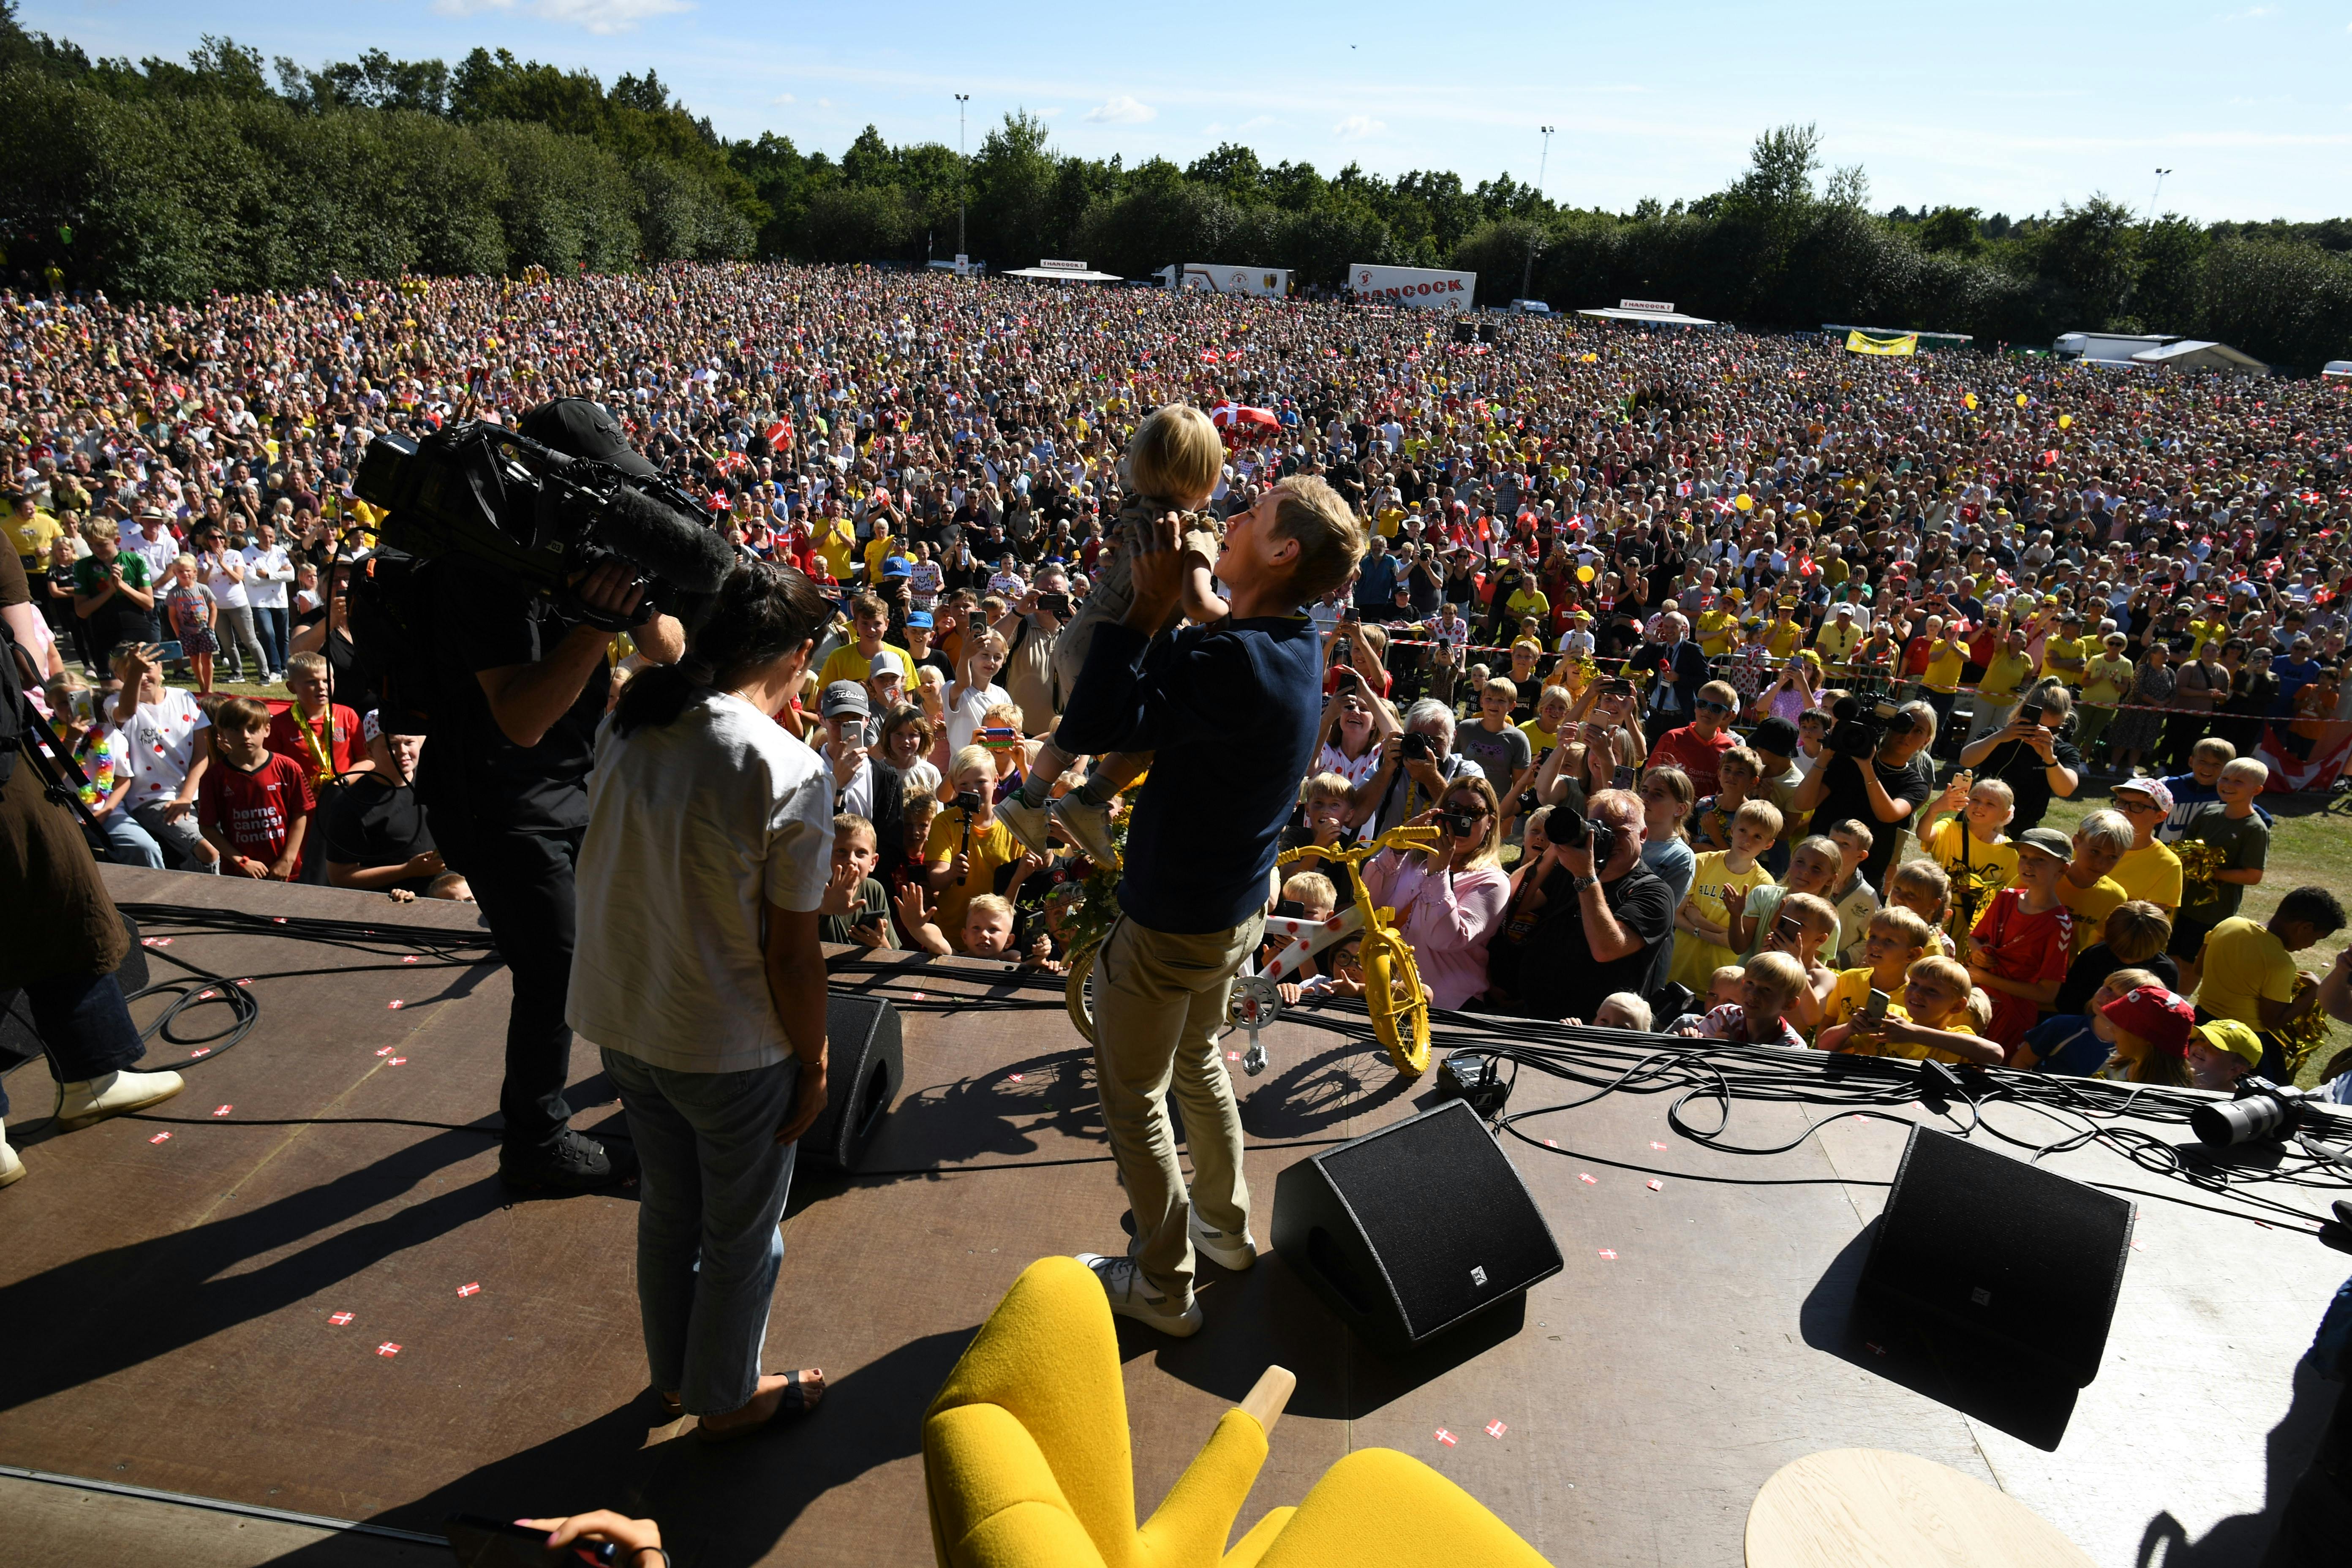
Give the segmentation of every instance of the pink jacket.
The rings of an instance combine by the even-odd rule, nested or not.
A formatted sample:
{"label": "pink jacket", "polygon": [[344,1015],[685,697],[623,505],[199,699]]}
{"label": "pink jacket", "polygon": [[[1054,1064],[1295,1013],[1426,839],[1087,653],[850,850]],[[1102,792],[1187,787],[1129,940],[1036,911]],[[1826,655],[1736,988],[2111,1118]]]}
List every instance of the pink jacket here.
{"label": "pink jacket", "polygon": [[1508,896],[1508,874],[1497,866],[1432,875],[1424,864],[1388,850],[1368,861],[1361,872],[1375,904],[1397,909],[1402,914],[1401,931],[1411,946],[1421,977],[1433,992],[1433,1006],[1457,1010],[1486,989],[1488,983],[1486,941],[1501,916]]}

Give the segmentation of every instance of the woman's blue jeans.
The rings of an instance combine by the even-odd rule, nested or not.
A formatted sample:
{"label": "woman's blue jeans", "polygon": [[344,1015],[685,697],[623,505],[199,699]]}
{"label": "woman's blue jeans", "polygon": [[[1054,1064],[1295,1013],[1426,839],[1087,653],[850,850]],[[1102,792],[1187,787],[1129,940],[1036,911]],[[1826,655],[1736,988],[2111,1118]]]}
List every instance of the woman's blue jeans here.
{"label": "woman's blue jeans", "polygon": [[638,1201],[637,1285],[651,1379],[656,1390],[678,1394],[688,1414],[719,1414],[743,1407],[757,1391],[768,1317],[783,1252],[779,1228],[795,1161],[796,1145],[777,1145],[773,1135],[790,1116],[801,1068],[796,1058],[777,1066],[730,1073],[690,1073],[658,1068],[606,1047],[602,1063],[618,1088],[641,1168]]}

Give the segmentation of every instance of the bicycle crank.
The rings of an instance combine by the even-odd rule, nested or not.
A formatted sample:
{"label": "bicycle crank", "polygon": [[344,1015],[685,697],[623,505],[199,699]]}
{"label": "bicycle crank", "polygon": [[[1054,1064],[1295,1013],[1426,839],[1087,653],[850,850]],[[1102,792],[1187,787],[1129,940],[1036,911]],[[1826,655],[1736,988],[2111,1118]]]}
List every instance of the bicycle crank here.
{"label": "bicycle crank", "polygon": [[1270,1026],[1279,1018],[1283,1004],[1276,983],[1263,975],[1237,977],[1232,991],[1228,1012],[1231,1026],[1246,1030],[1251,1043],[1241,1062],[1245,1075],[1255,1077],[1265,1071],[1270,1060],[1260,1037],[1260,1030]]}

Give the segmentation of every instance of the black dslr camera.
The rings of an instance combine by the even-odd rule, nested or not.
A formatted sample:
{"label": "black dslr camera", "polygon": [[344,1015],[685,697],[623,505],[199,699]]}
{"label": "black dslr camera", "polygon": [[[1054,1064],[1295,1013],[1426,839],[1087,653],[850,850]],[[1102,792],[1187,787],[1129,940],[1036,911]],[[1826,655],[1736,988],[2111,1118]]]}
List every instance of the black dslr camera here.
{"label": "black dslr camera", "polygon": [[1616,831],[1612,826],[1563,807],[1556,809],[1547,825],[1547,835],[1554,843],[1569,847],[1590,847],[1595,868],[1605,863],[1614,853]]}

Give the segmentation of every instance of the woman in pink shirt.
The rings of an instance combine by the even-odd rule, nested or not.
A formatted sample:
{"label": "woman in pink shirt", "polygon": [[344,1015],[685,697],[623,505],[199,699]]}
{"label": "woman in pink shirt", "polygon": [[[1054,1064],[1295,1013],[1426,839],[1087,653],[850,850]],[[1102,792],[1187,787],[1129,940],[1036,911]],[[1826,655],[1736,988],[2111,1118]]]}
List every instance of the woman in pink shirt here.
{"label": "woman in pink shirt", "polygon": [[1508,896],[1508,876],[1500,867],[1501,816],[1495,789],[1483,773],[1473,773],[1450,782],[1437,805],[1412,820],[1415,825],[1438,825],[1447,848],[1436,854],[1382,852],[1362,868],[1366,889],[1376,904],[1395,909],[1394,923],[1412,948],[1415,963],[1437,1009],[1458,1009],[1488,989],[1486,940],[1498,922]]}

